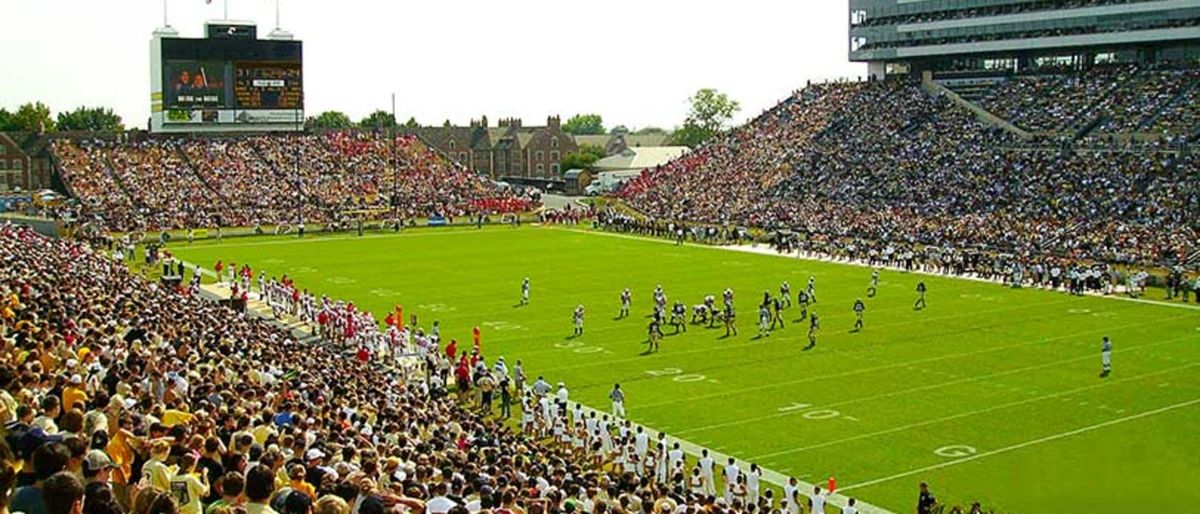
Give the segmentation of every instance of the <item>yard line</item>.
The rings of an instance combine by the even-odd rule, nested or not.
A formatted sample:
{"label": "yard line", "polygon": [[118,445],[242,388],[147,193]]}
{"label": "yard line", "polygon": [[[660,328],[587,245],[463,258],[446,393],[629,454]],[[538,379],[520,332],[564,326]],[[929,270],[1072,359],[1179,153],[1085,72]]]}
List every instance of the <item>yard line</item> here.
{"label": "yard line", "polygon": [[898,479],[956,465],[1053,441],[1123,423],[1160,414],[1167,412],[1200,404],[1200,398],[1195,399],[1119,418],[1040,438],[977,454],[957,460],[909,470],[904,472],[843,487],[838,490],[843,491],[875,485],[892,481]]}
{"label": "yard line", "polygon": [[1002,404],[934,419],[898,426],[883,430],[825,442],[803,447],[769,453],[751,457],[750,460],[758,460],[793,454],[855,441],[901,432],[908,430],[988,413],[1004,409],[1061,397],[1065,398],[1077,393],[1101,388],[1110,385],[1145,379],[1181,370],[1200,366],[1200,363],[1192,363],[1143,374],[1112,380],[1108,380],[1094,384],[1047,395]]}
{"label": "yard line", "polygon": [[[1043,309],[1049,305],[1067,302],[1053,302],[1049,304],[1026,304],[1019,307],[996,309],[984,311],[974,311],[970,314],[925,318],[910,321],[874,326],[873,330],[906,326],[916,324],[923,324],[965,317],[1033,308]],[[678,356],[717,351],[735,350],[750,347],[758,347],[767,343],[760,340],[753,340],[742,344],[720,346],[716,348],[708,347],[699,348],[666,354],[664,356],[673,358]],[[591,361],[583,363],[543,369],[545,373],[610,365],[628,362],[636,362],[645,360],[644,356],[623,359],[599,361]],[[940,335],[953,334],[960,332],[976,332],[988,328],[1002,328],[1010,326],[1004,322],[993,325],[971,327],[932,335]],[[857,353],[835,348],[829,352],[842,355],[853,355]],[[544,349],[521,353],[522,355],[546,353],[551,349]],[[1167,318],[1163,320],[1153,320],[1153,322],[1169,321],[1177,318]],[[1028,343],[1023,343],[1015,346],[1023,346]],[[1011,347],[998,348],[1006,349]]]}
{"label": "yard line", "polygon": [[[1095,355],[1088,355],[988,374],[900,390],[823,405],[822,408],[832,408],[885,398],[939,389],[944,387],[980,381],[1001,376],[1017,374],[1040,369],[1055,367],[1074,362],[1088,360],[1095,360]],[[685,434],[751,423],[801,414],[801,410],[797,410],[750,418],[743,418],[738,420],[691,428],[677,433]],[[1123,353],[1138,351],[1198,337],[1189,335],[1163,341],[1131,347],[1126,347],[1116,352]]]}
{"label": "yard line", "polygon": [[638,410],[685,402],[730,396],[778,388],[787,386],[886,370],[963,357],[969,357],[1022,347],[1034,346],[1054,341],[1079,337],[1089,334],[1112,332],[1127,328],[1134,328],[1154,323],[1159,323],[1192,316],[1189,314],[1165,319],[1142,322],[1078,332],[1072,334],[1045,338],[1033,341],[993,347],[985,349],[933,357],[905,362],[897,362],[884,365],[841,372],[832,374],[812,376],[792,381],[779,382],[703,395],[693,395],[681,398],[637,406]]}

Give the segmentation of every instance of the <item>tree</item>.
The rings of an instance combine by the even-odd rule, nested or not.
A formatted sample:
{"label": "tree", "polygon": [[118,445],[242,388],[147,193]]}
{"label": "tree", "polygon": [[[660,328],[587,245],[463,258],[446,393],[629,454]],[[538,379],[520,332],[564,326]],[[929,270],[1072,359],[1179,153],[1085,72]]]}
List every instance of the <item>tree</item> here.
{"label": "tree", "polygon": [[110,108],[97,107],[91,108],[81,106],[70,112],[62,112],[57,115],[57,129],[63,131],[87,131],[120,132],[124,131],[124,126],[121,117]]}
{"label": "tree", "polygon": [[609,130],[609,134],[620,134],[622,133],[627,134],[631,132],[627,126],[623,125],[618,125],[613,127]]}
{"label": "tree", "polygon": [[403,128],[408,129],[414,129],[421,128],[415,117],[410,117],[402,126]]}
{"label": "tree", "polygon": [[650,126],[636,130],[634,134],[638,135],[661,134],[668,134],[667,130],[657,127]]}
{"label": "tree", "polygon": [[740,110],[740,104],[714,89],[707,88],[701,89],[688,100],[691,105],[683,126],[676,130],[672,137],[674,144],[684,145],[695,148],[724,131],[736,112]]}
{"label": "tree", "polygon": [[572,169],[588,169],[598,160],[606,156],[605,149],[596,145],[582,144],[577,152],[565,154],[560,161],[560,168],[564,173]]}
{"label": "tree", "polygon": [[14,113],[10,117],[7,129],[13,131],[18,131],[37,132],[43,129],[48,132],[55,130],[55,122],[51,117],[49,107],[40,102],[34,103],[27,103],[23,105]]}
{"label": "tree", "polygon": [[386,111],[378,110],[365,117],[359,124],[360,127],[366,129],[388,129],[396,126],[396,121],[392,114]]}
{"label": "tree", "polygon": [[355,125],[346,114],[338,111],[325,111],[314,117],[309,117],[306,121],[306,128],[315,129],[346,129],[351,128]]}
{"label": "tree", "polygon": [[605,134],[602,118],[599,114],[577,114],[569,119],[562,126],[562,131],[575,135],[601,135]]}
{"label": "tree", "polygon": [[12,131],[16,129],[11,128],[12,118],[12,114],[7,111],[6,109],[0,108],[0,132]]}

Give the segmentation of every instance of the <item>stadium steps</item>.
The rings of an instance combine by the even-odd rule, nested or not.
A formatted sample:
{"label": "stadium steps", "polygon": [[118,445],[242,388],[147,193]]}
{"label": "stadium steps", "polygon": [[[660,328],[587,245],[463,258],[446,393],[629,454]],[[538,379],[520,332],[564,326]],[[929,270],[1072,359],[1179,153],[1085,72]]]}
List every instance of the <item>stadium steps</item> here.
{"label": "stadium steps", "polygon": [[956,104],[972,112],[984,124],[1004,130],[1025,141],[1032,139],[1033,134],[1015,125],[1009,121],[989,111],[976,103],[966,99],[947,87],[927,77],[922,82],[922,87],[929,93],[935,96],[944,96]]}
{"label": "stadium steps", "polygon": [[125,184],[120,175],[117,171],[117,167],[106,152],[103,156],[103,162],[105,169],[123,194],[129,199],[130,204],[142,209],[147,209],[147,207],[140,197],[133,195],[130,191],[129,187]]}
{"label": "stadium steps", "polygon": [[[1154,115],[1143,120],[1139,127],[1139,131],[1147,131],[1169,110],[1173,109],[1186,100],[1192,93],[1200,88],[1200,81],[1194,81],[1191,85],[1182,89],[1169,101],[1163,104],[1154,114]],[[1200,132],[1200,126],[1196,129]]]}
{"label": "stadium steps", "polygon": [[238,207],[226,197],[203,175],[202,175],[192,159],[183,149],[176,145],[172,145],[172,149],[177,156],[197,179],[213,196],[226,205],[232,207]]}
{"label": "stadium steps", "polygon": [[1079,140],[1084,138],[1105,124],[1110,118],[1105,115],[1097,115],[1089,121],[1073,131],[1072,136],[1073,140]]}
{"label": "stadium steps", "polygon": [[1135,80],[1139,83],[1145,79],[1139,72],[1118,74],[1114,84],[1099,93],[1082,109],[1066,122],[1058,127],[1064,132],[1071,133],[1077,133],[1089,124],[1096,123],[1103,113],[1094,113],[1112,99],[1116,92],[1126,87],[1132,86],[1136,87]]}
{"label": "stadium steps", "polygon": [[306,202],[311,205],[315,205],[324,208],[328,207],[315,196],[307,194],[297,181],[292,180],[288,175],[281,170],[277,163],[268,158],[255,141],[251,141],[250,147],[256,158],[266,165],[279,178],[285,183],[290,184]]}

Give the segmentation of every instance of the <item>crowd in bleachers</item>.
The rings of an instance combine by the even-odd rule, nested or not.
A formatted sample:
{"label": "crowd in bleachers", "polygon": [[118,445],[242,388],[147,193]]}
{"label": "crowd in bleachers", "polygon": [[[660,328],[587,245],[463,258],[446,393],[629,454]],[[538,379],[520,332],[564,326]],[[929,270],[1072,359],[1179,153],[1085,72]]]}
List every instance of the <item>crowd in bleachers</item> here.
{"label": "crowd in bleachers", "polygon": [[91,214],[101,217],[109,227],[116,230],[181,228],[335,221],[347,216],[375,219],[396,216],[405,218],[527,211],[531,202],[501,190],[485,178],[461,168],[410,135],[386,136],[362,132],[334,132],[323,134],[263,135],[240,138],[153,138],[136,142],[93,140],[55,140],[54,147],[65,183]]}
{"label": "crowd in bleachers", "polygon": [[[1045,254],[1110,262],[1174,263],[1196,251],[1200,227],[1194,214],[1200,203],[1200,177],[1195,156],[1166,151],[1120,148],[1031,150],[1008,144],[1012,137],[979,124],[969,112],[945,99],[932,97],[917,84],[889,81],[814,86],[800,92],[762,116],[681,159],[647,171],[617,193],[649,218],[716,224],[732,223],[767,228],[789,227],[813,236],[897,242],[948,247],[971,247],[1018,254]],[[1063,124],[1077,114],[1046,107],[1101,102],[1102,98],[1072,100],[1075,94],[1100,94],[1105,89],[1039,87],[1032,89],[1002,89],[1018,112],[1041,111],[1044,119]],[[1127,102],[1103,102],[1119,127],[1150,115],[1141,102],[1156,102],[1138,93]],[[797,117],[790,108],[804,106]],[[1139,83],[1163,83],[1139,78]],[[1020,105],[1022,99],[1038,105]]]}
{"label": "crowd in bleachers", "polygon": [[1193,68],[1175,69],[1171,67],[1139,69],[1130,65],[1099,66],[1084,73],[1053,73],[1014,77],[1001,83],[980,103],[984,108],[1026,130],[1037,132],[1072,132],[1088,128],[1089,123],[1097,122],[1092,131],[1099,136],[1116,133],[1150,133],[1173,140],[1187,137],[1198,128],[1196,110],[1189,100],[1195,100],[1200,79],[1200,70]]}
{"label": "crowd in bleachers", "polygon": [[[556,390],[541,378],[527,381],[519,360],[510,369],[500,357],[489,367],[478,341],[470,351],[434,339],[425,356],[429,380],[412,380],[363,354],[347,355],[339,346],[302,342],[285,329],[245,316],[181,289],[147,282],[105,252],[78,241],[47,238],[6,223],[0,230],[0,419],[6,426],[5,444],[0,444],[0,498],[10,511],[28,514],[407,514],[732,514],[737,513],[800,514],[827,498],[824,492],[787,487],[782,497],[760,485],[758,468],[740,469],[726,487],[687,465],[670,438],[647,439],[615,415],[584,414],[561,383]],[[503,420],[515,410],[521,418],[519,430]]]}

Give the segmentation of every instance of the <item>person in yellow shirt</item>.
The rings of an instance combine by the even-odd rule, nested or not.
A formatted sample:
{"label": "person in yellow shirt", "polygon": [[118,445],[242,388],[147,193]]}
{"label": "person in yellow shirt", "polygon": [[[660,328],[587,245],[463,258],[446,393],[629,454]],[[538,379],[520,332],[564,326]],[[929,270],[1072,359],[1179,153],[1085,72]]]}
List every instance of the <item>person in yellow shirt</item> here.
{"label": "person in yellow shirt", "polygon": [[290,480],[288,485],[294,490],[304,493],[312,500],[316,500],[316,489],[312,484],[305,481],[307,471],[304,465],[296,463],[290,466],[288,475]]}
{"label": "person in yellow shirt", "polygon": [[65,409],[70,409],[75,408],[77,402],[82,403],[86,406],[88,399],[87,391],[83,387],[83,382],[82,378],[79,374],[75,374],[70,377],[69,384],[62,390],[62,404]]}

